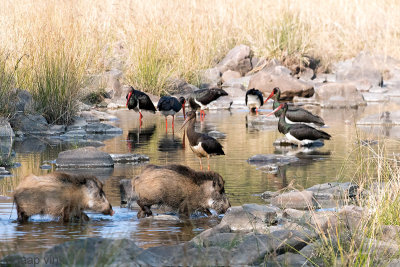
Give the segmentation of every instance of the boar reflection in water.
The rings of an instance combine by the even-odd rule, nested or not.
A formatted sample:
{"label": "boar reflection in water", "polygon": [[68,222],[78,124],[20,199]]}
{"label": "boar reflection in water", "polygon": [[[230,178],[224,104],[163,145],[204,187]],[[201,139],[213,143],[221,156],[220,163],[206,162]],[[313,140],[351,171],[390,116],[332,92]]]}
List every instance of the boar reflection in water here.
{"label": "boar reflection in water", "polygon": [[164,205],[176,210],[181,214],[188,216],[193,212],[198,211],[211,215],[210,208],[215,210],[219,213],[225,213],[230,206],[229,200],[227,199],[224,188],[224,180],[218,173],[211,171],[201,171],[197,172],[183,165],[172,165],[162,166],[148,165],[139,176],[132,180],[132,190],[136,193],[137,203],[141,209],[138,213],[138,218],[140,218],[152,215],[151,206],[155,204]]}
{"label": "boar reflection in water", "polygon": [[72,219],[84,220],[86,221],[90,218],[82,211],[90,210],[112,216],[114,212],[111,205],[107,199],[102,188],[103,184],[94,176],[90,175],[75,175],[57,172],[41,176],[36,176],[32,174],[24,178],[17,187],[14,194],[14,200],[17,207],[18,221],[23,222],[28,220],[30,216],[37,214],[46,214],[58,217],[62,217],[64,221],[69,221]]}

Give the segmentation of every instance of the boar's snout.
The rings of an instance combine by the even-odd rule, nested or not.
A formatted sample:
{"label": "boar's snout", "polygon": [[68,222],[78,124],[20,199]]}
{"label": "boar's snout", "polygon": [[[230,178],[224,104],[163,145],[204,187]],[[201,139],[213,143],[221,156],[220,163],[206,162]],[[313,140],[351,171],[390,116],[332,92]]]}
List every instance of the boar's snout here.
{"label": "boar's snout", "polygon": [[212,203],[211,208],[215,209],[218,213],[218,214],[225,213],[231,206],[231,205],[225,193],[221,194],[216,195],[215,193]]}
{"label": "boar's snout", "polygon": [[112,208],[112,206],[110,203],[109,208],[102,212],[104,215],[108,215],[113,216],[115,212]]}

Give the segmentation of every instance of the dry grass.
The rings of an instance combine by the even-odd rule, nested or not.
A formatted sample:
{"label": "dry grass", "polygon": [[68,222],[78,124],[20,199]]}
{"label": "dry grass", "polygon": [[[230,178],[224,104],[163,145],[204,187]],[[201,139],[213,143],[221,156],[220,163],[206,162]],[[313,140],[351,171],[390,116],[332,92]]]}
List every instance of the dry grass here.
{"label": "dry grass", "polygon": [[57,53],[63,53],[76,64],[72,70],[76,75],[75,80],[116,67],[124,70],[126,81],[141,89],[158,94],[164,93],[165,85],[168,77],[180,77],[196,84],[198,80],[197,71],[212,66],[221,59],[230,48],[237,44],[243,43],[251,46],[256,56],[269,58],[276,57],[290,64],[302,64],[311,57],[321,60],[321,71],[325,70],[334,61],[356,55],[360,50],[367,50],[400,58],[400,3],[395,0],[370,1],[366,0],[354,1],[340,0],[268,1],[262,0],[212,1],[208,0],[166,1],[152,0],[148,1],[130,0],[114,1],[110,0],[98,1],[82,0],[78,1],[32,0],[3,0],[0,4],[0,48],[11,52],[14,63],[25,54],[16,77],[17,85],[33,90],[35,86],[35,78],[43,77],[43,56],[50,51]]}

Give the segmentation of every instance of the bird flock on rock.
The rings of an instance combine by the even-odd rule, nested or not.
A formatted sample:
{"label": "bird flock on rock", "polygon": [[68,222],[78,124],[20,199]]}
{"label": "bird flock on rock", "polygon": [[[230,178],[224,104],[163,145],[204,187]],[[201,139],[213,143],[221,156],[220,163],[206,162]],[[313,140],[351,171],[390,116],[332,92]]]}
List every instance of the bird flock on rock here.
{"label": "bird flock on rock", "polygon": [[[165,116],[166,124],[166,133],[168,128],[167,117],[172,115],[172,130],[174,133],[174,116],[182,109],[185,120],[180,129],[182,130],[187,124],[187,136],[191,150],[199,158],[200,164],[200,168],[203,169],[201,158],[206,156],[208,165],[208,170],[210,170],[209,157],[216,155],[225,155],[222,145],[214,138],[206,134],[195,131],[196,115],[196,111],[200,110],[200,121],[204,121],[205,117],[205,110],[210,103],[218,99],[219,97],[228,95],[228,93],[222,89],[216,88],[204,89],[197,90],[190,94],[186,100],[182,95],[179,99],[172,96],[162,96],[158,102],[157,108],[160,113]],[[273,111],[267,114],[266,116],[274,115],[279,118],[278,125],[278,131],[283,134],[293,145],[306,146],[312,145],[316,140],[330,140],[331,136],[327,133],[314,127],[314,126],[321,127],[325,125],[322,118],[306,110],[296,106],[290,106],[286,103],[281,103],[281,90],[276,86],[265,100],[262,92],[254,88],[247,90],[245,97],[245,103],[249,110],[257,115],[259,114],[259,110],[269,99],[273,99]],[[129,110],[133,109],[139,113],[140,127],[142,126],[143,110],[155,113],[156,109],[149,96],[143,92],[135,89],[131,86],[126,98],[127,100],[126,105]],[[187,102],[191,110],[185,114],[185,106]]]}

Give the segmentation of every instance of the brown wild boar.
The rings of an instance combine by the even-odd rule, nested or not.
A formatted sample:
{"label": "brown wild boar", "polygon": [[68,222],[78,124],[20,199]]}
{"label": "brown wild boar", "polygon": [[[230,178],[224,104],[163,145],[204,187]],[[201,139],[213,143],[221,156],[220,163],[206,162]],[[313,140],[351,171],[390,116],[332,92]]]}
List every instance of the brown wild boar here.
{"label": "brown wild boar", "polygon": [[181,214],[188,216],[193,212],[198,211],[211,215],[209,208],[215,209],[219,213],[225,213],[230,206],[229,200],[228,200],[224,190],[224,180],[218,173],[211,171],[201,171],[197,172],[183,165],[170,165],[162,166],[148,165],[138,177],[132,179],[132,188],[137,198],[137,203],[141,209],[138,213],[138,218],[141,218],[152,215],[151,206],[155,204],[165,205],[177,211]]}
{"label": "brown wild boar", "polygon": [[112,216],[114,212],[111,205],[108,201],[102,189],[103,185],[95,176],[89,175],[75,175],[58,172],[54,172],[41,176],[36,176],[32,174],[24,178],[16,188],[14,194],[14,200],[16,204],[19,222],[24,222],[28,220],[30,216],[37,214],[46,214],[58,217],[62,217],[64,221],[69,221],[72,219],[84,220],[86,221],[90,218],[82,211],[89,210],[103,213],[103,214]]}

